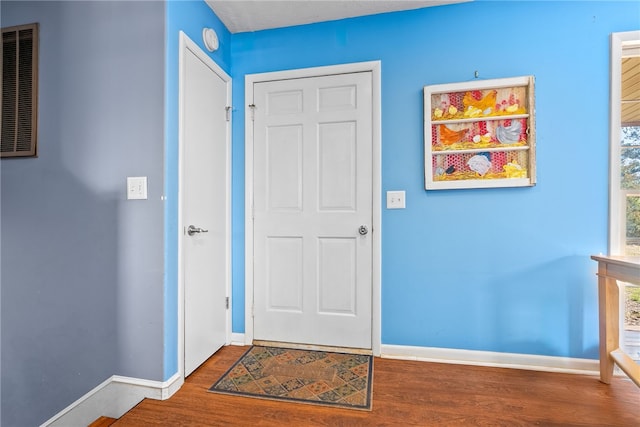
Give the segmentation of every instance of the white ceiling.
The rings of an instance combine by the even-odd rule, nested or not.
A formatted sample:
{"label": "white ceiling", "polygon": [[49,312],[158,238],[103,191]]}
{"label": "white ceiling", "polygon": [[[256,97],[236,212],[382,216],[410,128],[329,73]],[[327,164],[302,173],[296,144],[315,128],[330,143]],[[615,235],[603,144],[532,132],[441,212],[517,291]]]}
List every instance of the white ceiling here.
{"label": "white ceiling", "polygon": [[346,18],[397,11],[406,10],[464,2],[473,0],[206,0],[206,2],[232,33],[257,31],[261,30],[328,21]]}

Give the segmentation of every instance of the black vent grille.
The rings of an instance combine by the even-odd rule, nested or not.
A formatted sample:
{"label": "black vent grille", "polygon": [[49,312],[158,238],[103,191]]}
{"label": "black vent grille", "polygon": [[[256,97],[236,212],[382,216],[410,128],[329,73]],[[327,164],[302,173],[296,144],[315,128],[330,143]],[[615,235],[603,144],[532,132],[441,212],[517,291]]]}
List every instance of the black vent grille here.
{"label": "black vent grille", "polygon": [[0,150],[2,157],[26,157],[37,156],[37,66],[38,24],[30,24],[21,26],[2,29],[2,114]]}

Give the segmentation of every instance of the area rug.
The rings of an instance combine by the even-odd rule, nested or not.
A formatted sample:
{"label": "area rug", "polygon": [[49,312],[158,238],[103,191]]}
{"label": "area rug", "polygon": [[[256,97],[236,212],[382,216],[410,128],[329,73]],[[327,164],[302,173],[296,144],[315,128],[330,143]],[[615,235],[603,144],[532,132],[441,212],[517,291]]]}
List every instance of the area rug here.
{"label": "area rug", "polygon": [[308,350],[291,349],[276,347],[252,346],[209,390],[210,392],[329,406],[365,410],[371,410],[372,398],[373,356]]}

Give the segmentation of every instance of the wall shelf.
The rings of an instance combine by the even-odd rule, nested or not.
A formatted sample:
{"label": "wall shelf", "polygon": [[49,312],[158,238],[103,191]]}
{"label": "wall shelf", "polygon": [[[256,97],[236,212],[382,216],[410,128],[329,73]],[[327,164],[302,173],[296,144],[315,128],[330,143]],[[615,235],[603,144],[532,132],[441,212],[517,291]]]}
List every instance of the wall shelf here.
{"label": "wall shelf", "polygon": [[446,189],[535,186],[535,129],[534,76],[519,77],[424,86],[425,179],[426,190]]}

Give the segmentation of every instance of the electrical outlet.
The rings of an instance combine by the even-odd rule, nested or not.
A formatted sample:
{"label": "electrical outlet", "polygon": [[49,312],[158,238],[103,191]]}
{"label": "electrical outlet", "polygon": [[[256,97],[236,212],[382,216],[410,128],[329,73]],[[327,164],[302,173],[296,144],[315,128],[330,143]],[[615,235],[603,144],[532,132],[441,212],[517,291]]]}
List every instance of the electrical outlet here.
{"label": "electrical outlet", "polygon": [[403,209],[406,207],[405,202],[405,191],[387,191],[387,209]]}
{"label": "electrical outlet", "polygon": [[127,177],[127,199],[147,199],[147,177]]}

